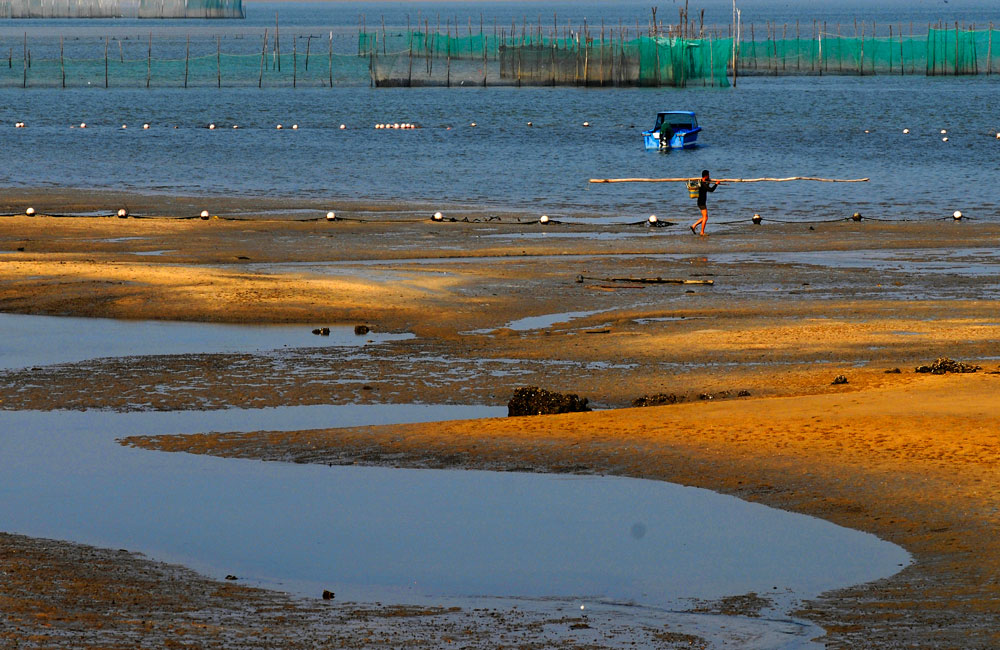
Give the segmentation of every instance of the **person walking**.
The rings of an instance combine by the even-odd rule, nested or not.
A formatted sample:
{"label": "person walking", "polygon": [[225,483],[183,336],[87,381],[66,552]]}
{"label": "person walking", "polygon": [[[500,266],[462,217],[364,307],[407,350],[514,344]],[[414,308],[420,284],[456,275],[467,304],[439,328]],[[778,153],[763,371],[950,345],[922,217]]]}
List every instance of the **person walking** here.
{"label": "person walking", "polygon": [[[690,227],[693,234],[700,234],[700,236],[706,236],[705,231],[708,217],[707,212],[707,193],[715,191],[719,183],[713,183],[710,178],[709,170],[703,170],[698,188],[698,193],[697,204],[701,214],[701,218],[694,223]],[[700,233],[697,231],[700,223]]]}

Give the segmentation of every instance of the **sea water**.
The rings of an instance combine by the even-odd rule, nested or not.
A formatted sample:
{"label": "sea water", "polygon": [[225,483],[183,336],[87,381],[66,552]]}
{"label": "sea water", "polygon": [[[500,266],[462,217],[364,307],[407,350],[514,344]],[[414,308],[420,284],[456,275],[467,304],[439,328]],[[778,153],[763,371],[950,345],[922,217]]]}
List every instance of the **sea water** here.
{"label": "sea water", "polygon": [[[708,168],[716,178],[808,176],[872,179],[858,184],[801,182],[725,185],[709,199],[714,219],[747,218],[756,211],[766,218],[796,221],[844,218],[857,211],[868,217],[924,220],[950,217],[955,210],[982,221],[1000,219],[1000,188],[986,179],[997,172],[1000,122],[993,111],[1000,89],[1000,76],[942,77],[884,75],[860,77],[745,77],[733,88],[394,88],[370,88],[366,83],[335,83],[334,88],[178,87],[113,87],[0,88],[0,135],[6,163],[0,167],[0,188],[15,191],[41,188],[100,189],[145,193],[288,197],[290,210],[309,198],[329,204],[386,201],[430,207],[457,205],[501,215],[508,211],[600,218],[690,215],[694,206],[682,184],[589,184],[591,178],[693,176]],[[33,57],[43,57],[43,42],[58,45],[58,36],[75,36],[75,47],[98,47],[89,57],[103,57],[103,34],[134,40],[151,30],[160,56],[182,57],[185,34],[259,40],[278,12],[284,43],[296,36],[334,34],[338,54],[356,48],[360,15],[370,24],[383,15],[398,30],[407,17],[446,14],[461,22],[483,13],[485,26],[523,16],[551,25],[552,12],[572,25],[648,21],[646,3],[484,3],[468,7],[447,3],[289,3],[249,5],[247,21],[0,21],[0,48],[12,51],[37,39]],[[841,20],[847,13],[879,24],[928,20],[939,11],[890,3],[876,10],[862,4],[827,10],[814,4],[757,3],[743,7],[744,20]],[[661,110],[694,110],[703,128],[697,149],[664,153],[644,151],[640,134]],[[993,7],[971,1],[950,4],[941,19],[988,23]],[[706,3],[708,23],[727,24],[729,11],[716,1]],[[375,130],[375,123],[411,122],[422,127],[415,130]]]}

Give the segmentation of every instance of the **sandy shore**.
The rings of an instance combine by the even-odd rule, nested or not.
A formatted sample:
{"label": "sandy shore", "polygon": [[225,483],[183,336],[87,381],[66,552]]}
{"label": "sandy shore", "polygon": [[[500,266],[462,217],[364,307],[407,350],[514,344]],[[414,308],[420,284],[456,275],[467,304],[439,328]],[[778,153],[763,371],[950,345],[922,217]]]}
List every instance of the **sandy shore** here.
{"label": "sandy shore", "polygon": [[[622,474],[697,485],[873,532],[910,550],[917,562],[893,578],[832,594],[804,607],[801,615],[825,627],[831,647],[992,647],[996,638],[998,546],[994,542],[998,395],[996,375],[923,376],[911,368],[945,355],[993,368],[1000,328],[996,320],[995,249],[1000,225],[974,223],[719,226],[708,240],[627,226],[542,226],[515,221],[441,224],[391,217],[374,223],[141,219],[77,219],[0,217],[0,310],[24,313],[260,323],[301,323],[306,347],[312,326],[365,323],[378,331],[414,332],[417,338],[370,346],[362,359],[335,349],[305,348],[256,354],[155,356],[132,362],[110,359],[0,373],[0,403],[4,409],[109,408],[191,409],[364,401],[504,404],[514,388],[529,384],[586,395],[602,406],[621,407],[644,393],[673,393],[686,402],[674,406],[488,422],[137,441],[133,443],[187,451],[309,462],[356,462]],[[7,536],[0,538],[0,569],[22,581],[17,604],[7,599],[0,614],[19,623],[9,642],[24,648],[69,604],[44,598],[46,580],[30,581],[17,553],[34,553],[54,565],[83,552],[104,553],[128,586],[149,570],[141,558],[120,559],[115,553]],[[232,592],[171,568],[158,574],[155,591],[183,592],[256,639],[263,629],[239,605],[278,598],[249,590]],[[119,586],[106,586],[74,601],[72,630],[99,631],[94,645],[128,638],[133,614],[97,617]],[[479,614],[461,624],[481,631],[483,648],[499,633]],[[181,614],[146,600],[144,607],[167,627]],[[149,199],[149,214],[184,216],[187,209]],[[519,329],[518,319],[565,312],[579,316],[546,319],[534,329]],[[646,284],[615,279],[657,277],[714,284]],[[96,585],[97,576],[79,574],[75,584]],[[280,605],[298,613],[312,607],[289,601]],[[292,635],[275,644],[296,648]],[[848,385],[830,384],[841,373]]]}

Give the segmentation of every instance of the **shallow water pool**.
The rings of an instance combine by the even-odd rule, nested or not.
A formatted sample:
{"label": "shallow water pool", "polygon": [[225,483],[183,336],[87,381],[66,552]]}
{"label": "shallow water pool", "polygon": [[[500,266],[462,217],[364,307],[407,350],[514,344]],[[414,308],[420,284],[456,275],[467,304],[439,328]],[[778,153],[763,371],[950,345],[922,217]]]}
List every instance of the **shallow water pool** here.
{"label": "shallow water pool", "polygon": [[155,558],[181,562],[217,578],[232,573],[252,583],[313,595],[326,587],[349,599],[420,602],[435,598],[492,595],[626,602],[662,608],[680,608],[691,598],[708,599],[753,591],[775,597],[779,606],[829,590],[890,575],[910,560],[903,550],[870,535],[706,491],[653,481],[605,477],[303,465],[154,452],[121,447],[115,440],[126,435],[227,430],[288,429],[499,415],[502,409],[443,406],[356,405],[203,412],[0,412],[0,454],[5,476],[0,488],[0,530],[142,551]]}
{"label": "shallow water pool", "polygon": [[332,327],[329,336],[312,335],[309,325],[246,325],[161,321],[131,321],[107,319],[24,315],[0,313],[0,369],[7,369],[75,362],[104,357],[263,351],[292,347],[359,346],[369,343],[412,338],[412,334],[388,334],[372,332],[357,337],[351,327]]}

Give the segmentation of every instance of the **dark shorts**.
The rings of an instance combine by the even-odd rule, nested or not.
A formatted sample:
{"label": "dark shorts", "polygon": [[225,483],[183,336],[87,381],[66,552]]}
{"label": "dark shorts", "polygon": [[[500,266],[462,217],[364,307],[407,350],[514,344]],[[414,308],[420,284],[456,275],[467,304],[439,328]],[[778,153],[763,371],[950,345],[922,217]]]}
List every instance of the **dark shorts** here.
{"label": "dark shorts", "polygon": [[698,202],[697,205],[699,209],[707,209],[707,203],[705,202]]}

